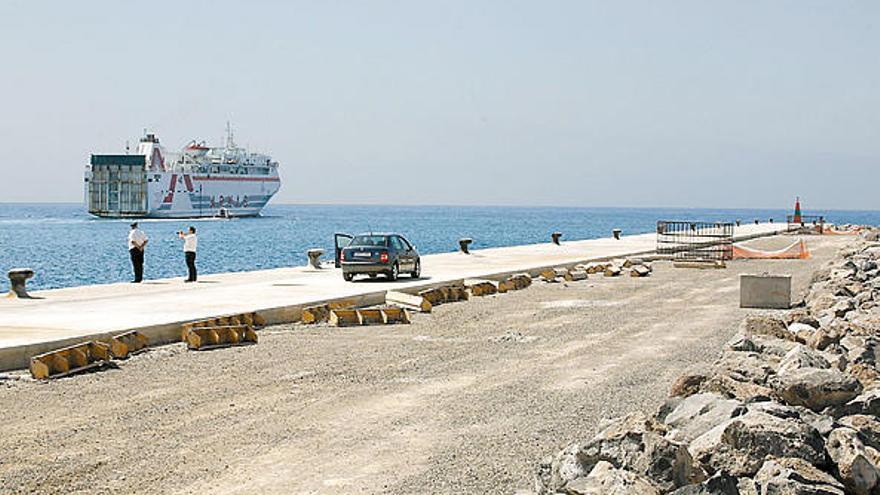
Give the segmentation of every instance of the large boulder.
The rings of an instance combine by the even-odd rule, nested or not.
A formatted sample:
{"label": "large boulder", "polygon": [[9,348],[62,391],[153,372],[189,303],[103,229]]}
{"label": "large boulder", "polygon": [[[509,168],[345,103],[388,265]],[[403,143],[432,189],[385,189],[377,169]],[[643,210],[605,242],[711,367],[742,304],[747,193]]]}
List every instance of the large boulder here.
{"label": "large boulder", "polygon": [[798,308],[787,313],[783,318],[784,323],[789,327],[789,331],[791,325],[795,323],[805,324],[815,328],[819,328],[819,322],[809,311],[804,308]]}
{"label": "large boulder", "polygon": [[784,374],[775,376],[769,383],[774,390],[788,405],[803,406],[818,412],[828,407],[838,406],[846,403],[859,395],[863,389],[858,380],[849,375],[833,369],[800,368]]}
{"label": "large boulder", "polygon": [[682,487],[671,493],[671,495],[758,495],[754,481],[748,478],[738,478],[722,473],[718,473],[701,483]]}
{"label": "large boulder", "polygon": [[769,376],[774,373],[773,367],[766,357],[758,353],[752,352],[737,352],[729,351],[723,353],[720,359],[712,365],[717,374],[722,374],[740,382],[745,382],[759,384],[764,384]]}
{"label": "large boulder", "polygon": [[838,302],[838,298],[834,295],[832,291],[828,289],[820,289],[822,288],[811,291],[806,300],[806,304],[809,310],[813,314],[818,314],[833,307]]}
{"label": "large boulder", "polygon": [[745,414],[729,420],[715,427],[694,440],[690,445],[689,450],[693,457],[708,473],[725,472],[733,476],[753,476],[760,468],[768,456],[801,458],[814,465],[821,466],[825,464],[825,455],[822,437],[816,429],[797,419],[784,419],[762,412],[750,411]]}
{"label": "large boulder", "polygon": [[589,469],[580,462],[578,455],[581,446],[577,443],[573,443],[554,456],[546,458],[542,461],[538,468],[535,479],[538,494],[549,493],[554,493],[559,490],[570,481],[589,474]]}
{"label": "large boulder", "polygon": [[748,337],[742,335],[738,335],[728,342],[728,348],[733,351],[750,352],[764,354],[770,357],[784,357],[786,353],[799,344],[793,341],[777,339],[777,338],[755,335]]}
{"label": "large boulder", "polygon": [[[852,324],[864,329],[873,334],[880,334],[880,306],[875,305],[867,310],[849,314],[849,320]],[[876,301],[878,299],[875,295],[872,300]]]}
{"label": "large boulder", "polygon": [[677,442],[687,443],[691,441],[719,424],[729,419],[745,412],[745,407],[739,401],[728,399],[718,394],[712,393],[700,393],[686,398],[679,403],[665,418],[664,422],[670,429],[666,436],[667,439]]}
{"label": "large boulder", "polygon": [[764,385],[769,376],[774,373],[773,365],[767,356],[754,352],[725,351],[719,360],[710,366],[700,366],[689,369],[678,378],[671,388],[670,395],[675,396],[685,397],[702,392],[712,392],[744,402],[772,398],[774,392]]}
{"label": "large boulder", "polygon": [[670,388],[669,395],[672,397],[686,397],[700,392],[702,385],[714,375],[712,368],[705,365],[697,365],[689,368],[679,376]]}
{"label": "large boulder", "polygon": [[862,392],[862,393],[847,403],[832,410],[833,414],[837,417],[852,415],[865,415],[880,416],[880,387],[874,386]]}
{"label": "large boulder", "polygon": [[865,387],[871,386],[880,379],[880,373],[875,366],[862,363],[857,363],[846,367],[846,372],[855,378]]}
{"label": "large boulder", "polygon": [[762,495],[845,495],[844,488],[838,480],[800,458],[777,458],[766,460],[756,475],[754,480]]}
{"label": "large boulder", "polygon": [[721,374],[716,374],[701,384],[701,391],[707,392],[717,393],[742,402],[750,402],[768,400],[775,398],[775,392],[766,386],[750,382],[738,381],[727,375]]}
{"label": "large boulder", "polygon": [[829,362],[820,354],[816,351],[804,345],[799,344],[790,350],[782,359],[779,364],[777,372],[780,376],[803,368],[816,368],[825,369],[830,367]]}
{"label": "large boulder", "polygon": [[844,318],[846,314],[855,309],[855,303],[851,297],[846,297],[848,298],[841,299],[833,305],[830,309],[834,314],[838,318]]}
{"label": "large boulder", "polygon": [[824,437],[834,429],[837,425],[833,417],[827,415],[814,412],[804,407],[787,405],[774,401],[766,401],[749,404],[747,407],[749,411],[756,411],[772,415],[782,419],[792,419],[799,420],[814,428]]}
{"label": "large boulder", "polygon": [[796,337],[796,340],[800,342],[807,342],[815,333],[818,328],[804,323],[794,322],[787,326],[787,331]]}
{"label": "large boulder", "polygon": [[865,445],[876,449],[880,449],[880,420],[872,415],[856,415],[846,416],[839,418],[838,423],[843,426],[853,429],[859,433],[859,437]]}
{"label": "large boulder", "polygon": [[660,489],[666,492],[677,487],[703,480],[703,473],[697,469],[685,445],[664,438],[666,428],[638,412],[612,421],[587,443],[582,445],[575,444],[568,447],[551,461],[546,461],[539,472],[537,483],[544,490],[550,492],[567,489],[571,481],[586,476],[599,462],[609,462],[614,468],[630,471],[651,480]]}
{"label": "large boulder", "polygon": [[870,495],[880,480],[880,472],[870,459],[875,456],[868,453],[856,430],[850,428],[842,427],[834,430],[829,434],[826,444],[827,451],[836,468],[838,478],[842,480],[848,491],[856,495]]}
{"label": "large boulder", "polygon": [[695,469],[694,463],[685,445],[665,439],[666,429],[641,414],[631,414],[612,423],[596,435],[592,440],[582,447],[577,458],[586,469],[602,461],[606,461],[618,468],[629,470],[651,479],[658,488],[665,491],[702,479],[702,473]]}
{"label": "large boulder", "polygon": [[880,351],[878,348],[878,341],[872,337],[860,337],[850,335],[841,340],[841,345],[846,348],[848,361],[851,363],[861,363],[873,366],[877,364],[877,356]]}
{"label": "large boulder", "polygon": [[770,316],[757,316],[753,315],[746,318],[744,325],[744,333],[746,337],[750,337],[754,335],[762,335],[787,340],[797,341],[797,337],[788,331],[787,327],[783,319]]}
{"label": "large boulder", "polygon": [[819,350],[824,350],[831,345],[839,342],[842,336],[841,332],[838,329],[833,327],[823,326],[815,331],[806,342],[812,348]]}
{"label": "large boulder", "polygon": [[614,467],[611,463],[600,461],[594,467],[587,476],[581,477],[571,481],[565,487],[562,492],[569,495],[658,495],[662,493],[646,479],[632,472]]}

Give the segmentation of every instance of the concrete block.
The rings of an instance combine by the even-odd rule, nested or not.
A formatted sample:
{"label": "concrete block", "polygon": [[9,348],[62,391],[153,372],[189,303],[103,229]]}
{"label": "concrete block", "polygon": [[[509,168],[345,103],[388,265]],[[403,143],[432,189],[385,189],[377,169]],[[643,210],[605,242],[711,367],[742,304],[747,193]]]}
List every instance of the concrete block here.
{"label": "concrete block", "polygon": [[740,278],[740,307],[745,308],[776,309],[789,309],[791,305],[791,275],[754,275],[742,274]]}

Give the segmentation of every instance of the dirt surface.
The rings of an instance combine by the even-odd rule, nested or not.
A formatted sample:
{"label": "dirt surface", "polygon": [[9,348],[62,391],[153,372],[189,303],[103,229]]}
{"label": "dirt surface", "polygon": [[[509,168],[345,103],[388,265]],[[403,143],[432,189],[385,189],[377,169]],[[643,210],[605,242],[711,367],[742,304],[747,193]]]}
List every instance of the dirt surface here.
{"label": "dirt surface", "polygon": [[[812,260],[732,262],[726,270],[675,269],[668,263],[655,263],[651,278],[591,278],[587,281],[564,284],[537,283],[527,290],[436,307],[432,315],[416,315],[412,325],[354,328],[289,325],[262,330],[259,345],[190,353],[180,344],[155,349],[124,362],[114,369],[41,383],[14,375],[0,379],[0,493],[508,493],[530,487],[533,469],[540,458],[595,432],[600,420],[638,410],[651,412],[662,402],[673,379],[691,363],[712,361],[749,311],[738,308],[739,273],[792,273],[796,294],[804,292],[811,273],[850,240],[841,237],[809,238]],[[777,249],[794,240],[791,236],[753,241],[752,246]]]}

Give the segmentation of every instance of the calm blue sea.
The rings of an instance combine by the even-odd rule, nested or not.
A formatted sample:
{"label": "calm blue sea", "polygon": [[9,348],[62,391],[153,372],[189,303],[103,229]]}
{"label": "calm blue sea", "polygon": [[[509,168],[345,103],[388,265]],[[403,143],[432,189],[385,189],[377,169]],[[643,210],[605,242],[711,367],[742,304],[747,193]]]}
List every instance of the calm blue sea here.
{"label": "calm blue sea", "polygon": [[[191,224],[197,227],[199,238],[198,266],[201,274],[262,269],[305,264],[307,248],[324,247],[332,260],[333,232],[397,231],[410,239],[423,254],[455,251],[460,237],[472,237],[476,248],[547,242],[551,232],[558,230],[569,240],[608,237],[614,227],[628,233],[653,232],[657,219],[723,221],[769,219],[784,221],[787,211],[773,210],[510,207],[376,206],[269,205],[261,218],[187,221],[143,220],[140,226],[150,237],[145,266],[145,278],[184,277],[186,272],[181,245],[175,233]],[[0,204],[0,292],[8,290],[7,270],[14,267],[31,267],[37,272],[28,286],[36,288],[55,288],[88,284],[127,281],[132,278],[126,243],[129,221],[100,219],[89,216],[81,204]],[[808,211],[836,223],[880,224],[880,211]]]}

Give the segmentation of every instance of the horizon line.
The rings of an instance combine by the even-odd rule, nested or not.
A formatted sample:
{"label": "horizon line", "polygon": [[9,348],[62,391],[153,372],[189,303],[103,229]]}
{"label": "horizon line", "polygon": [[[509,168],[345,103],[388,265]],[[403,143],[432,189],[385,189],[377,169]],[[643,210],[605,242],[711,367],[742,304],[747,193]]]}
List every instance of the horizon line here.
{"label": "horizon line", "polygon": [[[745,211],[764,210],[786,210],[790,208],[761,206],[757,207],[681,206],[605,206],[583,205],[524,205],[502,204],[454,204],[432,203],[419,204],[407,203],[348,203],[276,202],[266,206],[342,206],[361,207],[365,206],[386,207],[435,207],[458,208],[513,208],[536,209],[540,208],[581,209],[589,208],[596,209],[670,209],[695,210],[741,210]],[[86,205],[82,202],[69,201],[0,201],[0,205]],[[880,212],[880,209],[823,208],[816,208],[812,211],[855,212]],[[805,211],[809,210],[801,208]]]}

